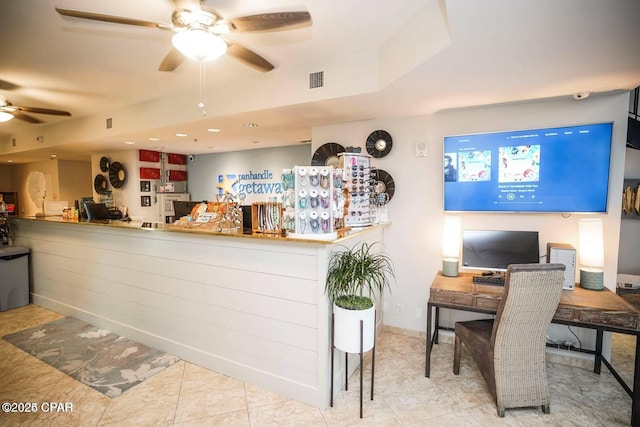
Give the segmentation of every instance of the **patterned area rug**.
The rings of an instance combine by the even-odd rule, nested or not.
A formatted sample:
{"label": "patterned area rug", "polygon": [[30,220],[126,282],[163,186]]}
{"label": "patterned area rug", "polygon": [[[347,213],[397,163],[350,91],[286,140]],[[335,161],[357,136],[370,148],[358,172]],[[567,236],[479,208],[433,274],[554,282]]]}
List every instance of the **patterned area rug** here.
{"label": "patterned area rug", "polygon": [[110,397],[118,396],[128,389],[142,382],[178,361],[177,357],[148,347],[115,334],[70,317],[61,319],[16,333],[4,336],[4,340],[52,366],[79,381]]}

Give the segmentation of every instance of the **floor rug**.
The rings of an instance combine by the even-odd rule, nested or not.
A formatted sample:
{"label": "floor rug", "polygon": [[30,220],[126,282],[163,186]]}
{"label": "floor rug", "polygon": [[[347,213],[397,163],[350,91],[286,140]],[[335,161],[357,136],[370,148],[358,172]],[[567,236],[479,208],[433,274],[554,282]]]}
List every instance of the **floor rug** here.
{"label": "floor rug", "polygon": [[178,361],[177,357],[154,349],[71,317],[67,317],[12,334],[7,335],[2,338],[17,347],[77,380],[109,397],[115,397]]}

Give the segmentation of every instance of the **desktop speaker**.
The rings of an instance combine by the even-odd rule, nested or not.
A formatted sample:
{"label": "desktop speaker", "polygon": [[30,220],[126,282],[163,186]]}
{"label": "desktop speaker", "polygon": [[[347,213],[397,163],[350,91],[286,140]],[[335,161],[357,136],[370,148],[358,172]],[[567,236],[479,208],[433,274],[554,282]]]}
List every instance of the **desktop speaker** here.
{"label": "desktop speaker", "polygon": [[546,258],[548,263],[557,263],[564,264],[566,267],[564,278],[563,289],[573,290],[575,286],[576,256],[576,249],[569,244],[557,243],[547,243],[547,254]]}

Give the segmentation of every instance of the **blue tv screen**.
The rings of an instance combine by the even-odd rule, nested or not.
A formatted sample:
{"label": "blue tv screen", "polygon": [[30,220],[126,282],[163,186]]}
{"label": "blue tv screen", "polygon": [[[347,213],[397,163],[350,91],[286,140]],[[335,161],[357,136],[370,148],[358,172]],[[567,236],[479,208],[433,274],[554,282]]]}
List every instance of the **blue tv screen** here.
{"label": "blue tv screen", "polygon": [[449,136],[444,137],[444,211],[501,212],[521,212],[602,213],[607,211],[607,204],[612,128],[613,123],[602,123],[573,126]]}

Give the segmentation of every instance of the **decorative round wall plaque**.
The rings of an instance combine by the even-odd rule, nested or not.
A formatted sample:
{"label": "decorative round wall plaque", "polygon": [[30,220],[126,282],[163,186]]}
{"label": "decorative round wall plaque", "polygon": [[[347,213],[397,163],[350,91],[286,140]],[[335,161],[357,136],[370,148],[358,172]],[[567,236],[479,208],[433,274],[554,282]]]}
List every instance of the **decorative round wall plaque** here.
{"label": "decorative round wall plaque", "polygon": [[391,200],[394,194],[395,190],[395,184],[394,180],[391,175],[387,172],[381,169],[374,168],[371,172],[373,181],[372,187],[374,196],[380,195],[384,193],[387,195],[385,198],[387,202]]}
{"label": "decorative round wall plaque", "polygon": [[94,179],[94,190],[99,194],[105,194],[107,193],[107,189],[108,183],[104,175],[100,174],[97,174]]}
{"label": "decorative round wall plaque", "polygon": [[125,184],[126,180],[126,172],[123,166],[118,162],[112,162],[109,168],[109,180],[112,186],[117,189],[121,188]]}
{"label": "decorative round wall plaque", "polygon": [[379,158],[386,156],[391,151],[393,142],[390,134],[383,130],[376,130],[368,136],[365,144],[367,151],[372,157]]}
{"label": "decorative round wall plaque", "polygon": [[312,157],[311,165],[316,166],[328,166],[339,167],[339,159],[338,154],[345,152],[345,148],[341,145],[337,143],[333,142],[329,142],[324,144],[317,148]]}
{"label": "decorative round wall plaque", "polygon": [[100,162],[100,170],[103,172],[108,172],[110,164],[110,162],[108,158],[106,157],[101,157]]}

